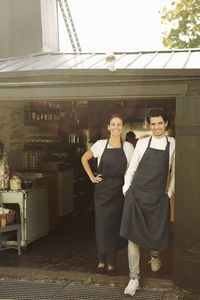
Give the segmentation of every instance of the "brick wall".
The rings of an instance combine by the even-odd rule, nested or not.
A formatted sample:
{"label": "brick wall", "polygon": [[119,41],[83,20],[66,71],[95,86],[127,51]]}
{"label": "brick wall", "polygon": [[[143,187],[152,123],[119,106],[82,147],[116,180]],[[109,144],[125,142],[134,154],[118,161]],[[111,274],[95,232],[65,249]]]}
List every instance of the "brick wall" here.
{"label": "brick wall", "polygon": [[4,143],[4,155],[8,157],[8,161],[10,170],[13,171],[20,169],[21,165],[22,153],[23,148],[24,150],[24,142],[25,138],[24,131],[24,104],[19,102],[12,102],[6,101],[8,102],[0,102],[0,141]]}

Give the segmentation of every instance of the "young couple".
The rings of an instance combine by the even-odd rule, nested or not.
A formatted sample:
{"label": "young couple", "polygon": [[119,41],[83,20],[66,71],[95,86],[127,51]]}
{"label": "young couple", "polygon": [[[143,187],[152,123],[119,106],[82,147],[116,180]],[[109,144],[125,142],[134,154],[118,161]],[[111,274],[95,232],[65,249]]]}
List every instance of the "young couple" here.
{"label": "young couple", "polygon": [[[126,246],[128,240],[128,255],[130,275],[130,280],[123,293],[133,296],[139,287],[140,267],[139,269],[140,255],[140,247],[150,250],[151,260],[151,269],[155,272],[160,269],[161,263],[159,252],[168,247],[170,228],[170,199],[174,191],[175,147],[175,139],[166,135],[166,130],[168,123],[167,117],[164,111],[160,109],[150,110],[147,116],[148,125],[152,132],[151,136],[138,140],[135,148],[128,142],[123,142],[121,136],[123,129],[123,119],[118,115],[112,115],[108,123],[108,129],[111,137],[107,140],[98,140],[82,157],[82,164],[90,179],[96,185],[94,198],[95,206],[95,220],[96,238],[98,253],[98,259],[97,274],[108,274],[108,276],[117,276],[114,269],[118,249]],[[95,176],[90,168],[89,161],[93,157],[98,158],[98,174]],[[167,181],[169,172],[171,172],[170,181],[166,192]],[[108,266],[106,270],[106,254]]]}

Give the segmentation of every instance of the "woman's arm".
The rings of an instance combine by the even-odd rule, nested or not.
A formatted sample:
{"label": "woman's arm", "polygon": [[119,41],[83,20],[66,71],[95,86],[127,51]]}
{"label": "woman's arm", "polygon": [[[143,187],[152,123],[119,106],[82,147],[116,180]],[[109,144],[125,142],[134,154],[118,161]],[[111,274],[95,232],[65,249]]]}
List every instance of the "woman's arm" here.
{"label": "woman's arm", "polygon": [[101,174],[99,174],[96,176],[95,177],[91,169],[89,162],[90,159],[94,157],[93,153],[90,149],[84,153],[81,159],[82,164],[91,181],[94,183],[98,183],[102,181]]}

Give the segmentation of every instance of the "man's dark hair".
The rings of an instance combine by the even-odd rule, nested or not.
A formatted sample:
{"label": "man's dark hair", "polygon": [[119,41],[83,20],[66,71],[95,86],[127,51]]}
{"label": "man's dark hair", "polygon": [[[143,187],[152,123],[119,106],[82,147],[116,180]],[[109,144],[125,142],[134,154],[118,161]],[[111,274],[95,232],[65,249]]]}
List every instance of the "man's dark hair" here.
{"label": "man's dark hair", "polygon": [[149,125],[150,123],[150,118],[153,117],[157,117],[161,116],[163,118],[164,122],[167,122],[168,121],[168,117],[166,112],[162,109],[154,109],[150,111],[149,111],[147,115],[147,121]]}

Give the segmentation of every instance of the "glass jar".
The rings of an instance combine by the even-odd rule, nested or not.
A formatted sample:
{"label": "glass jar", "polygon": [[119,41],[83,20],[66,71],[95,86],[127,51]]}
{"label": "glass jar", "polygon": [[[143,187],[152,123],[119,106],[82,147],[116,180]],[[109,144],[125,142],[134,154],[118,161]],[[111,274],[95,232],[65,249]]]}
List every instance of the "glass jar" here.
{"label": "glass jar", "polygon": [[9,185],[9,170],[7,162],[5,158],[1,160],[0,161],[0,188],[1,190],[8,189]]}
{"label": "glass jar", "polygon": [[13,190],[20,190],[22,187],[22,181],[20,177],[15,175],[10,179],[10,189]]}

